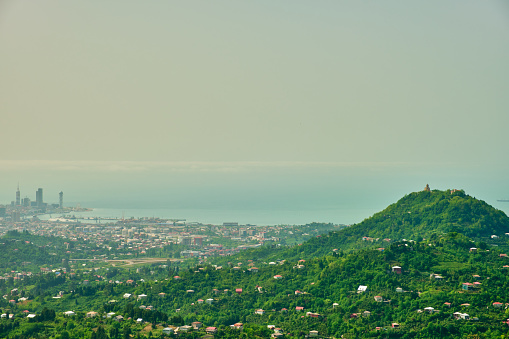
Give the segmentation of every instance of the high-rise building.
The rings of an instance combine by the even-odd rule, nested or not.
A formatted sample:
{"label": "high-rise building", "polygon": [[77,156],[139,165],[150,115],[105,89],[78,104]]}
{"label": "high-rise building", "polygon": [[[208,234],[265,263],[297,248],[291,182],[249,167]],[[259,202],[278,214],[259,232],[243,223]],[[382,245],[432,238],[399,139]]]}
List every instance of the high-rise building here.
{"label": "high-rise building", "polygon": [[63,194],[62,190],[59,194],[59,208],[62,209],[63,207]]}
{"label": "high-rise building", "polygon": [[26,207],[30,207],[31,203],[30,199],[27,197],[26,197],[22,199],[22,206]]}
{"label": "high-rise building", "polygon": [[19,186],[19,182],[18,184],[16,194],[16,200],[15,204],[16,206],[20,206],[21,204],[20,191]]}
{"label": "high-rise building", "polygon": [[42,208],[43,206],[43,190],[44,189],[40,188],[36,191],[36,203],[38,208]]}

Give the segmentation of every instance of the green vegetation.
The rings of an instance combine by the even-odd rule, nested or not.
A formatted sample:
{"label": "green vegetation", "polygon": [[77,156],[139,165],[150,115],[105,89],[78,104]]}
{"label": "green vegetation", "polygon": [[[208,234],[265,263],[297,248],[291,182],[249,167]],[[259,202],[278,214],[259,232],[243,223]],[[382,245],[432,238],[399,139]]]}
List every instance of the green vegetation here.
{"label": "green vegetation", "polygon": [[[268,256],[267,261],[277,256],[288,258],[318,257],[330,254],[335,249],[350,251],[365,248],[387,247],[391,242],[404,239],[412,239],[418,241],[429,238],[434,235],[441,235],[451,232],[458,232],[472,238],[478,242],[490,243],[507,248],[507,240],[504,233],[509,232],[509,218],[501,211],[494,208],[483,201],[474,198],[467,195],[462,191],[441,191],[436,190],[429,192],[424,191],[411,193],[385,209],[360,223],[336,232],[331,232],[327,235],[317,236],[299,247],[285,248],[273,256]],[[492,239],[492,234],[500,238]]]}
{"label": "green vegetation", "polygon": [[[92,268],[72,264],[64,274],[42,272],[16,280],[8,278],[0,280],[0,292],[7,297],[0,300],[0,308],[6,316],[0,320],[0,338],[164,338],[163,327],[180,328],[178,338],[201,338],[206,336],[205,327],[217,327],[213,338],[268,338],[275,332],[266,325],[275,325],[287,337],[303,338],[316,330],[320,337],[367,338],[508,338],[509,298],[509,258],[504,252],[507,247],[509,227],[507,216],[484,203],[459,192],[414,192],[362,223],[327,235],[316,236],[300,246],[268,246],[242,252],[237,255],[215,262],[203,262],[187,269],[170,262],[153,264],[138,268],[122,268],[96,265]],[[202,322],[202,328],[184,332],[182,326]],[[231,328],[235,323],[243,323],[243,330]],[[86,317],[89,311],[99,312],[96,316]],[[367,290],[357,293],[360,285],[367,286]],[[64,316],[65,311],[74,311],[76,315]],[[11,234],[2,241],[11,241],[15,234]],[[26,313],[36,314],[35,318],[27,318]],[[12,320],[7,314],[16,314]],[[500,237],[492,240],[493,233]]]}

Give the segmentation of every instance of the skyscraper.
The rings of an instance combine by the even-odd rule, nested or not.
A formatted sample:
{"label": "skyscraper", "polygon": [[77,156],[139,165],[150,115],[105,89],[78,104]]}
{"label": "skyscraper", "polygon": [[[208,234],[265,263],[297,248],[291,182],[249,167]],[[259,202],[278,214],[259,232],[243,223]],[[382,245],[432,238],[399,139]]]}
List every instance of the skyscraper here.
{"label": "skyscraper", "polygon": [[40,188],[36,191],[36,203],[38,208],[42,208],[43,206],[43,190],[44,189]]}
{"label": "skyscraper", "polygon": [[62,190],[59,194],[59,208],[62,209],[63,207],[63,192]]}
{"label": "skyscraper", "polygon": [[19,183],[18,184],[16,194],[16,200],[15,204],[16,206],[20,206],[21,204],[20,194]]}

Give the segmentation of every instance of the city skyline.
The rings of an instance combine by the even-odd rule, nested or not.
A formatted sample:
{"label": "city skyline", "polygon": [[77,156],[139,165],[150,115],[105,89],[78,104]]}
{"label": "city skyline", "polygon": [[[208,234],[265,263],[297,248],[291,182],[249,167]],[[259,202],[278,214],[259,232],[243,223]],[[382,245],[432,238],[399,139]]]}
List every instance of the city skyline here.
{"label": "city skyline", "polygon": [[[39,187],[35,192],[35,199],[31,200],[27,194],[24,198],[21,198],[21,191],[19,181],[15,193],[15,200],[13,200],[9,203],[5,202],[0,202],[0,205],[10,205],[13,207],[35,207],[39,208],[43,207],[43,205],[48,203],[44,202],[43,188]],[[58,194],[58,202],[59,208],[63,208],[63,198],[64,194],[62,190]],[[29,204],[33,202],[33,205]]]}

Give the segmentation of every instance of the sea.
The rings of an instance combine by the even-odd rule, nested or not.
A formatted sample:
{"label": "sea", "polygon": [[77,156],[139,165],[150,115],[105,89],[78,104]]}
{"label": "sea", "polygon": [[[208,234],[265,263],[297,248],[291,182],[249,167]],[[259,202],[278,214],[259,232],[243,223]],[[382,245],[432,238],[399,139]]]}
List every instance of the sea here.
{"label": "sea", "polygon": [[[236,222],[242,225],[300,225],[317,222],[351,225],[360,222],[385,208],[378,203],[367,203],[366,209],[353,206],[349,206],[321,208],[277,209],[278,208],[252,209],[226,208],[182,208],[178,209],[166,208],[113,208],[91,207],[91,211],[65,213],[65,215],[57,213],[38,216],[43,220],[65,216],[74,216],[78,218],[84,218],[80,222],[94,223],[98,222],[102,223],[115,222],[115,219],[144,218],[155,218],[177,220],[206,224],[221,225],[227,222]],[[509,215],[509,202],[500,202],[496,201],[491,204]],[[88,218],[105,218],[101,221],[85,220]]]}
{"label": "sea", "polygon": [[[100,223],[116,222],[110,219],[149,218],[156,217],[161,219],[184,220],[187,222],[195,222],[205,224],[221,225],[226,222],[237,222],[242,225],[301,225],[314,222],[322,222],[338,224],[352,224],[363,220],[365,216],[369,216],[376,212],[374,209],[332,209],[310,210],[301,209],[297,210],[261,210],[239,209],[217,210],[219,209],[188,209],[140,208],[131,209],[111,208],[92,208],[92,211],[66,213],[65,215],[57,213],[39,216],[40,219],[46,220],[63,216],[74,216],[78,218],[106,218]],[[95,223],[95,220],[84,220],[79,221],[83,222]]]}
{"label": "sea", "polygon": [[[156,217],[164,219],[176,219],[199,223],[220,225],[226,222],[237,222],[243,225],[301,225],[313,222],[340,224],[353,224],[358,223],[396,202],[407,194],[423,190],[426,184],[430,184],[432,190],[464,189],[466,193],[487,203],[509,214],[509,202],[498,201],[509,198],[509,183],[503,168],[466,169],[462,167],[441,168],[420,166],[348,168],[341,167],[312,169],[287,166],[280,168],[225,172],[204,171],[188,173],[170,172],[113,172],[109,173],[81,172],[46,172],[25,174],[31,179],[22,180],[21,195],[32,197],[38,187],[44,188],[44,202],[58,203],[59,192],[64,191],[64,206],[71,207],[79,206],[93,209],[88,212],[74,212],[75,217],[130,218]],[[16,185],[11,176],[0,177],[0,201],[13,201]],[[41,216],[47,219],[61,216],[56,214]]]}

